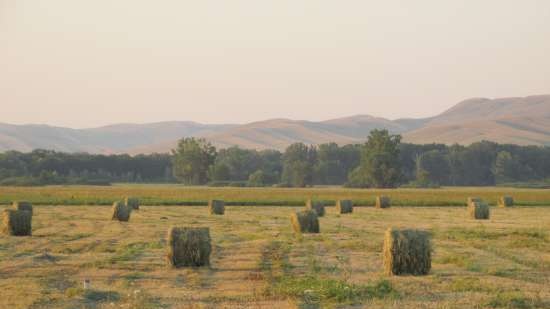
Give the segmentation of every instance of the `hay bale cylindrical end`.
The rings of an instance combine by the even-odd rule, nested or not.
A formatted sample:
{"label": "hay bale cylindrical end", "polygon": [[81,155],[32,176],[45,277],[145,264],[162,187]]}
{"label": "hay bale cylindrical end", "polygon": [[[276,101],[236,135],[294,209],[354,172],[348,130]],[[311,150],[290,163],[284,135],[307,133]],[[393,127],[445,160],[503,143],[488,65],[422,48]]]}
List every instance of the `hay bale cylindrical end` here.
{"label": "hay bale cylindrical end", "polygon": [[211,214],[220,215],[224,215],[225,211],[225,204],[223,200],[210,200],[208,206],[210,215]]}
{"label": "hay bale cylindrical end", "polygon": [[6,235],[15,236],[32,236],[32,214],[30,211],[13,209],[4,209],[2,216],[2,233]]}
{"label": "hay bale cylindrical end", "polygon": [[124,203],[119,201],[120,202],[115,202],[112,207],[112,220],[116,220],[120,221],[125,222],[129,221],[132,209],[132,208],[128,206]]}
{"label": "hay bale cylindrical end", "polygon": [[467,203],[466,203],[468,207],[471,203],[478,202],[482,202],[481,198],[477,197],[468,197],[467,199]]}
{"label": "hay bale cylindrical end", "polygon": [[197,267],[210,265],[211,243],[209,228],[171,227],[168,232],[168,248],[167,259],[168,265],[175,268],[186,267]]}
{"label": "hay bale cylindrical end", "polygon": [[126,206],[127,206],[133,209],[134,210],[139,210],[140,206],[140,200],[137,198],[130,197],[126,197],[124,202]]}
{"label": "hay bale cylindrical end", "polygon": [[468,205],[468,212],[469,216],[473,219],[489,219],[490,217],[490,209],[488,204],[482,201],[474,201]]}
{"label": "hay bale cylindrical end", "polygon": [[336,204],[336,208],[338,213],[343,214],[348,213],[352,213],[353,211],[353,202],[350,200],[338,200]]}
{"label": "hay bale cylindrical end", "polygon": [[503,196],[499,198],[498,202],[498,206],[501,207],[510,207],[514,206],[514,201],[513,197],[509,196]]}
{"label": "hay bale cylindrical end", "polygon": [[387,208],[391,207],[391,200],[389,197],[385,196],[377,196],[376,199],[375,207],[378,208]]}
{"label": "hay bale cylindrical end", "polygon": [[383,250],[383,262],[386,275],[401,275],[405,274],[416,275],[427,275],[431,268],[431,247],[430,234],[426,231],[410,229],[405,229],[401,230],[391,228],[386,231],[385,236]]}
{"label": "hay bale cylindrical end", "polygon": [[313,201],[310,199],[306,201],[306,210],[310,210],[315,211],[318,217],[323,217],[325,214],[325,206],[323,202],[321,201]]}
{"label": "hay bale cylindrical end", "polygon": [[291,222],[294,232],[299,233],[319,233],[320,231],[319,222],[317,213],[313,210],[305,210],[296,212],[291,215]]}
{"label": "hay bale cylindrical end", "polygon": [[13,209],[17,210],[28,211],[29,211],[32,216],[33,214],[33,207],[31,203],[26,201],[14,201],[12,205]]}

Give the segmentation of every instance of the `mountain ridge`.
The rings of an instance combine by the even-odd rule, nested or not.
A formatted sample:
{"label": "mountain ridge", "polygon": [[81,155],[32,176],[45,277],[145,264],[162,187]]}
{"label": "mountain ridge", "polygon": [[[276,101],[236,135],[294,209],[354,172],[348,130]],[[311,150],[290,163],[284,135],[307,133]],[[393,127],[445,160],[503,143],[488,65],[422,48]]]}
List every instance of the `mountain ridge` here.
{"label": "mountain ridge", "polygon": [[364,142],[371,129],[387,129],[394,134],[402,134],[404,142],[423,143],[467,144],[482,140],[527,145],[550,146],[550,95],[536,95],[534,96],[490,99],[486,98],[471,98],[460,102],[438,115],[424,118],[402,118],[393,120],[366,114],[362,114],[320,121],[296,120],[281,118],[275,118],[243,124],[204,124],[192,121],[170,121],[140,124],[130,123],[120,123],[93,128],[77,129],[39,124],[15,125],[0,122],[0,151],[14,150],[29,151],[38,148],[70,152],[110,153],[127,153],[131,154],[161,152],[169,152],[177,143],[180,138],[188,136],[205,138],[218,147],[240,146],[245,148],[264,149],[272,148],[282,150],[291,143],[302,142],[309,144],[319,144],[329,142],[343,144]]}

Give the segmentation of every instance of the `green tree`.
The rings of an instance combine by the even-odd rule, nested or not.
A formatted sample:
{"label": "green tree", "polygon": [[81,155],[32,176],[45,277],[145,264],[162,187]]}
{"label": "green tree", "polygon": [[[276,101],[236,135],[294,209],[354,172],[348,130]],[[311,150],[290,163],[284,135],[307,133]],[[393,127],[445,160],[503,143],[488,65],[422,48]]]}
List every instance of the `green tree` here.
{"label": "green tree", "polygon": [[[228,175],[221,175],[226,178],[212,178],[212,180],[223,180],[242,181],[246,181],[250,175],[261,167],[261,158],[258,152],[255,150],[243,149],[235,146],[225,149],[221,149],[216,156],[215,166],[223,169],[227,168]],[[223,172],[227,172],[224,169]]]}
{"label": "green tree", "polygon": [[281,182],[281,177],[283,168],[282,161],[282,153],[276,150],[264,150],[259,152],[261,169],[263,173],[265,184],[275,184]]}
{"label": "green tree", "polygon": [[350,186],[365,187],[388,188],[396,187],[399,183],[401,176],[401,170],[399,156],[399,147],[401,139],[401,135],[392,135],[386,130],[373,130],[362,150],[361,159],[359,167],[350,174],[349,180]]}
{"label": "green tree", "polygon": [[314,147],[309,147],[302,143],[296,143],[287,147],[283,156],[283,171],[282,180],[284,183],[294,187],[304,187],[312,184],[313,177],[313,170],[316,160],[316,152]]}
{"label": "green tree", "polygon": [[315,175],[314,179],[315,183],[330,185],[338,184],[344,182],[347,175],[346,171],[343,166],[341,157],[342,153],[340,149],[336,143],[331,143],[327,144],[321,144],[317,150],[317,163],[315,166]]}
{"label": "green tree", "polygon": [[495,160],[494,173],[496,182],[499,183],[511,182],[517,180],[521,180],[521,176],[523,168],[520,163],[518,159],[513,156],[510,152],[506,151],[499,151]]}
{"label": "green tree", "polygon": [[447,156],[443,153],[437,150],[432,150],[422,154],[418,157],[417,166],[417,181],[421,180],[420,178],[424,178],[422,180],[434,184],[444,184],[448,183],[449,179],[450,169],[449,160]]}
{"label": "green tree", "polygon": [[266,185],[266,182],[264,173],[262,170],[258,170],[250,175],[248,181],[247,185],[250,187],[262,187]]}
{"label": "green tree", "polygon": [[173,166],[174,176],[182,183],[190,185],[196,185],[205,184],[208,180],[207,174],[210,166],[214,163],[216,155],[216,148],[203,139],[185,138],[179,141],[177,148],[178,149],[172,150],[173,160]]}
{"label": "green tree", "polygon": [[231,180],[231,175],[229,167],[224,163],[216,161],[213,165],[210,166],[208,172],[208,176],[209,180],[216,181],[226,181]]}

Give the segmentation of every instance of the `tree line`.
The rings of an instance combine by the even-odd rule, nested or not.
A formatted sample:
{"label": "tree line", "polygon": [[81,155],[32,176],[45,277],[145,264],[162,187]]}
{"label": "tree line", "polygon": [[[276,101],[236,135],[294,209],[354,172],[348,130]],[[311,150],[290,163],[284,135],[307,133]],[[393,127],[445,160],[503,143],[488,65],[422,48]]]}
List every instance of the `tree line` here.
{"label": "tree line", "polygon": [[351,187],[366,187],[389,188],[400,186],[421,187],[435,187],[443,185],[468,186],[485,186],[506,183],[544,182],[550,180],[550,147],[504,145],[486,141],[475,143],[468,146],[435,144],[419,145],[402,143],[400,135],[393,135],[385,130],[373,130],[364,144],[338,146],[335,142],[314,146],[298,143],[288,146],[284,152],[273,150],[253,150],[234,147],[219,150],[203,139],[182,138],[171,154],[158,154],[131,156],[127,155],[96,155],[84,153],[66,153],[47,150],[37,150],[27,153],[12,151],[0,153],[0,185],[83,184],[107,184],[113,182],[171,183],[176,182],[188,185],[233,186],[266,186],[301,187],[316,185],[345,185]]}
{"label": "tree line", "polygon": [[127,155],[104,155],[81,153],[66,153],[47,150],[35,150],[28,153],[13,151],[8,151],[0,154],[0,185],[34,185],[57,184],[76,184],[107,185],[113,182],[157,182],[161,183],[175,181],[172,175],[172,157],[168,154],[158,154],[133,156]]}
{"label": "tree line", "polygon": [[217,151],[212,145],[203,139],[185,138],[180,141],[176,149],[172,151],[174,176],[180,182],[191,185],[211,184],[216,185],[266,186],[271,185],[294,187],[303,187],[313,185],[345,185],[351,187],[366,187],[389,188],[405,185],[413,187],[434,187],[443,185],[466,186],[486,186],[504,183],[544,181],[550,180],[550,147],[503,145],[486,141],[478,142],[468,146],[436,144],[418,145],[401,142],[401,136],[391,134],[386,130],[373,130],[365,144],[339,146],[335,142],[312,147],[301,143],[292,144],[283,152],[272,150],[257,151],[233,147]]}

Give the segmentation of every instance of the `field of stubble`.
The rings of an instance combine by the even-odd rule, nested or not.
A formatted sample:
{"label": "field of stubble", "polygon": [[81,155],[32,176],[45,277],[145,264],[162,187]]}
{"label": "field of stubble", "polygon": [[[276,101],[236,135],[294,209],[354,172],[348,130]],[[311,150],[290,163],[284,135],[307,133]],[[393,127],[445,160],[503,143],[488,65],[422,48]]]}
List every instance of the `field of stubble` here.
{"label": "field of stubble", "polygon": [[[327,216],[320,218],[321,234],[297,237],[291,232],[289,216],[297,207],[228,206],[224,216],[210,216],[204,206],[142,206],[141,210],[133,212],[129,223],[110,221],[110,208],[102,206],[35,206],[32,237],[0,237],[0,308],[349,308],[550,308],[550,208],[538,207],[492,208],[491,219],[482,221],[468,220],[465,207],[395,207],[388,209],[376,209],[372,207],[356,207],[353,214],[339,215],[332,206],[327,208]],[[388,277],[383,274],[381,252],[384,232],[389,226],[426,229],[432,232],[433,259],[431,275],[420,277]],[[210,268],[169,269],[165,262],[167,228],[173,225],[210,227],[213,249]],[[84,279],[90,279],[91,288],[82,289]]]}

